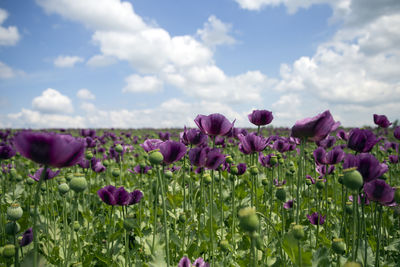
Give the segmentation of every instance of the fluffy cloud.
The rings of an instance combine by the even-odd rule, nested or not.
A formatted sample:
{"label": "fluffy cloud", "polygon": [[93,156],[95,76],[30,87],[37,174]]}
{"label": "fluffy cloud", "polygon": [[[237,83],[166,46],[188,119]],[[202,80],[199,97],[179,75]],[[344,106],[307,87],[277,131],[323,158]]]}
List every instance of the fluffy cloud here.
{"label": "fluffy cloud", "polygon": [[110,57],[103,55],[95,55],[88,60],[86,64],[89,66],[94,67],[103,67],[111,65],[115,63],[116,63],[116,59],[114,57]]}
{"label": "fluffy cloud", "polygon": [[65,68],[66,67],[72,67],[77,63],[85,61],[83,59],[83,58],[76,56],[67,56],[59,55],[54,61],[54,65],[57,67]]}
{"label": "fluffy cloud", "polygon": [[83,100],[91,100],[95,99],[95,95],[92,92],[85,88],[80,89],[77,93],[77,97]]}
{"label": "fluffy cloud", "polygon": [[208,21],[204,24],[204,28],[197,31],[197,33],[200,37],[203,42],[208,46],[213,47],[218,45],[229,44],[235,44],[235,39],[229,35],[230,30],[231,32],[232,25],[224,23],[213,15],[208,18]]}
{"label": "fluffy cloud", "polygon": [[20,40],[20,36],[17,27],[13,26],[5,27],[1,26],[6,19],[8,18],[8,14],[6,10],[0,8],[0,45],[6,46],[10,46],[14,45]]}
{"label": "fluffy cloud", "polygon": [[15,71],[10,67],[4,63],[0,61],[0,79],[4,79],[11,78],[15,76]]}
{"label": "fluffy cloud", "polygon": [[125,92],[130,92],[134,93],[143,92],[148,92],[153,93],[161,91],[163,87],[163,83],[161,80],[154,76],[140,76],[136,74],[135,74],[128,76],[125,80],[127,84],[126,85],[123,89],[122,91]]}
{"label": "fluffy cloud", "polygon": [[43,91],[41,96],[35,97],[32,101],[32,106],[34,110],[44,114],[65,113],[73,113],[73,106],[71,101],[69,97],[62,95],[59,91],[49,88]]}

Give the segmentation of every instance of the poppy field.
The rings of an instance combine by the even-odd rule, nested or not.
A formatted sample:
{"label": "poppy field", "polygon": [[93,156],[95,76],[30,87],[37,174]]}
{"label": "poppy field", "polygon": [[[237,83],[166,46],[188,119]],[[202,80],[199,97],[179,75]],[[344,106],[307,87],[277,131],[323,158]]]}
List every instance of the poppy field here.
{"label": "poppy field", "polygon": [[310,118],[301,118],[290,128],[274,128],[272,111],[255,109],[248,117],[248,128],[239,128],[222,114],[198,115],[194,120],[197,127],[178,129],[90,129],[0,130],[0,137],[0,217],[0,266],[177,266],[182,267],[233,266],[398,266],[400,259],[400,183],[399,157],[400,127],[383,115],[370,114],[375,127],[344,128],[326,111]]}

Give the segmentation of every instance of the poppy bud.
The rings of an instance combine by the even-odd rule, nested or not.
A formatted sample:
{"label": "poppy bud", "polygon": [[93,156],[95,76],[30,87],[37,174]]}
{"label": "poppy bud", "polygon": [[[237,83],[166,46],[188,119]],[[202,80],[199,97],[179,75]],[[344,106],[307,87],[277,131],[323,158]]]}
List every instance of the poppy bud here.
{"label": "poppy bud", "polygon": [[140,168],[143,169],[146,167],[146,162],[142,161],[140,161],[139,164]]}
{"label": "poppy bud", "polygon": [[[321,190],[325,187],[325,183],[323,179],[317,179],[316,184],[317,189]],[[308,178],[307,180],[309,180]]]}
{"label": "poppy bud", "polygon": [[262,182],[262,185],[267,186],[268,184],[268,179],[267,178],[263,178],[261,182]]}
{"label": "poppy bud", "polygon": [[158,165],[162,163],[164,158],[160,151],[153,151],[155,152],[151,152],[149,156],[149,160],[152,165]]}
{"label": "poppy bud", "polygon": [[240,219],[240,224],[239,224],[242,229],[249,232],[253,232],[257,230],[259,226],[259,220],[254,207],[246,207],[248,208],[241,209],[238,214]]}
{"label": "poppy bud", "polygon": [[85,153],[85,157],[87,160],[91,160],[93,157],[93,153],[90,151],[86,151]]}
{"label": "poppy bud", "polygon": [[259,171],[257,167],[257,166],[254,165],[250,167],[250,174],[253,175],[257,175]]}
{"label": "poppy bud", "polygon": [[286,200],[286,190],[285,192],[284,188],[278,188],[275,195],[277,199],[282,200],[280,201],[285,202]]}
{"label": "poppy bud", "polygon": [[64,195],[69,192],[70,189],[68,185],[69,184],[63,183],[59,185],[58,188],[59,191],[61,195]]}
{"label": "poppy bud", "polygon": [[225,163],[232,164],[234,162],[232,157],[230,156],[226,156],[225,161],[227,162]]}
{"label": "poppy bud", "polygon": [[23,177],[21,175],[17,175],[16,177],[16,181],[19,182],[23,180]]}
{"label": "poppy bud", "polygon": [[119,177],[120,176],[120,172],[119,168],[113,168],[112,171],[112,176],[115,177]]}
{"label": "poppy bud", "polygon": [[80,228],[80,225],[79,221],[74,221],[73,228],[76,233]]}
{"label": "poppy bud", "polygon": [[166,172],[165,170],[164,176],[165,178],[170,179],[173,177],[173,173],[169,170],[167,170]]}
{"label": "poppy bud", "polygon": [[231,166],[230,167],[230,173],[234,175],[237,175],[238,174],[238,170],[237,166],[233,165]]}
{"label": "poppy bud", "polygon": [[179,216],[179,221],[180,223],[184,223],[186,220],[186,218],[184,213],[181,213]]}
{"label": "poppy bud", "polygon": [[9,173],[10,173],[10,175],[11,179],[16,177],[17,173],[16,169],[14,168],[12,168]]}
{"label": "poppy bud", "polygon": [[206,184],[210,184],[212,182],[212,178],[208,173],[204,175],[204,181]]}
{"label": "poppy bud", "polygon": [[272,155],[270,158],[270,165],[273,166],[277,164],[278,162],[278,157],[276,155]]}
{"label": "poppy bud", "polygon": [[8,222],[5,226],[5,231],[7,235],[16,235],[20,230],[20,226],[17,222],[11,221],[12,222]]}
{"label": "poppy bud", "polygon": [[115,147],[115,151],[119,153],[122,153],[123,152],[123,148],[121,144],[117,144]]}
{"label": "poppy bud", "polygon": [[294,225],[292,230],[293,234],[293,235],[295,238],[295,239],[299,240],[303,239],[305,235],[303,226],[301,225]]}
{"label": "poppy bud", "polygon": [[283,158],[279,158],[281,159],[278,159],[279,164],[283,164],[284,163],[284,159]]}
{"label": "poppy bud", "polygon": [[74,176],[72,173],[68,173],[70,174],[67,174],[66,178],[67,182],[70,182],[71,180]]}
{"label": "poppy bud", "polygon": [[29,177],[26,181],[28,185],[33,185],[35,182],[36,181],[30,178]]}
{"label": "poppy bud", "polygon": [[3,257],[8,258],[10,258],[14,256],[15,254],[15,246],[12,244],[8,244],[4,246],[3,249],[2,253]]}
{"label": "poppy bud", "polygon": [[21,218],[23,214],[23,210],[22,209],[18,203],[13,203],[15,204],[10,204],[12,205],[7,208],[7,215],[8,219],[12,221],[16,221]]}
{"label": "poppy bud", "polygon": [[308,186],[312,185],[312,181],[310,179],[306,179],[306,185]]}
{"label": "poppy bud", "polygon": [[231,251],[230,250],[230,246],[228,241],[226,240],[221,240],[219,245],[220,245],[222,251],[225,252]]}
{"label": "poppy bud", "polygon": [[340,255],[343,255],[345,253],[346,249],[346,245],[343,241],[343,239],[339,238],[334,238],[332,242],[332,250],[336,253]]}
{"label": "poppy bud", "polygon": [[73,191],[77,193],[82,192],[87,188],[87,182],[84,176],[75,176],[70,182],[69,186]]}
{"label": "poppy bud", "polygon": [[351,190],[358,190],[363,184],[363,178],[359,171],[358,171],[356,167],[352,168],[349,168],[344,170],[343,177],[343,182],[345,186]]}

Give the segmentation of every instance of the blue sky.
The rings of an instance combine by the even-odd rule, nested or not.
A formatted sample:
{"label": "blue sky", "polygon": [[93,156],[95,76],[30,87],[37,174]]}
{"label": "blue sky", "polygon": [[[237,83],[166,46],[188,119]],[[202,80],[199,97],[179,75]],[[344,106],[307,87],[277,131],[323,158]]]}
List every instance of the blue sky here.
{"label": "blue sky", "polygon": [[303,117],[313,116],[327,109],[346,126],[372,125],[372,114],[386,114],[391,122],[400,117],[400,47],[400,3],[395,0],[381,0],[378,5],[374,0],[226,0],[214,1],[178,0],[174,1],[156,0],[27,0],[5,0],[0,3],[0,128],[91,127],[121,127],[125,128],[194,126],[193,119],[199,114],[222,113],[231,120],[236,119],[237,126],[250,127],[247,116],[253,109],[267,109],[274,113],[274,126],[290,126]]}

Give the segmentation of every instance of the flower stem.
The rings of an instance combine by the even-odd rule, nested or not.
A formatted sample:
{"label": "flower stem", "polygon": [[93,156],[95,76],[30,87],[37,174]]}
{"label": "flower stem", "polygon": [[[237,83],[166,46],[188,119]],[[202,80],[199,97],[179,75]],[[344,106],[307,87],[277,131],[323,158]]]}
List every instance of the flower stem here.
{"label": "flower stem", "polygon": [[381,231],[382,213],[382,207],[381,205],[377,205],[378,211],[378,218],[377,235],[377,246],[375,262],[375,266],[378,267],[380,266],[379,256],[380,252],[380,247]]}
{"label": "flower stem", "polygon": [[306,140],[302,139],[300,143],[300,154],[298,167],[299,167],[297,183],[296,192],[296,224],[300,223],[299,222],[299,213],[301,204],[300,193],[300,188],[301,180],[303,177],[303,171],[304,153],[304,148]]}
{"label": "flower stem", "polygon": [[167,219],[166,212],[167,214],[165,199],[165,190],[162,178],[160,173],[161,171],[159,167],[158,172],[158,177],[160,185],[161,191],[161,195],[163,210],[163,222],[166,248],[167,267],[169,267],[170,262],[169,249],[169,236],[167,226]]}
{"label": "flower stem", "polygon": [[352,239],[353,237],[352,244],[352,260],[355,261],[356,259],[356,229],[357,225],[356,214],[356,203],[358,199],[357,198],[357,194],[355,193],[353,193],[353,224]]}
{"label": "flower stem", "polygon": [[39,196],[42,184],[45,180],[45,178],[47,170],[47,166],[44,166],[41,176],[37,185],[35,195],[34,202],[34,206],[33,225],[33,235],[34,241],[33,239],[34,245],[34,258],[33,267],[37,267],[38,265],[38,235],[39,233],[37,223],[37,208],[39,200]]}

